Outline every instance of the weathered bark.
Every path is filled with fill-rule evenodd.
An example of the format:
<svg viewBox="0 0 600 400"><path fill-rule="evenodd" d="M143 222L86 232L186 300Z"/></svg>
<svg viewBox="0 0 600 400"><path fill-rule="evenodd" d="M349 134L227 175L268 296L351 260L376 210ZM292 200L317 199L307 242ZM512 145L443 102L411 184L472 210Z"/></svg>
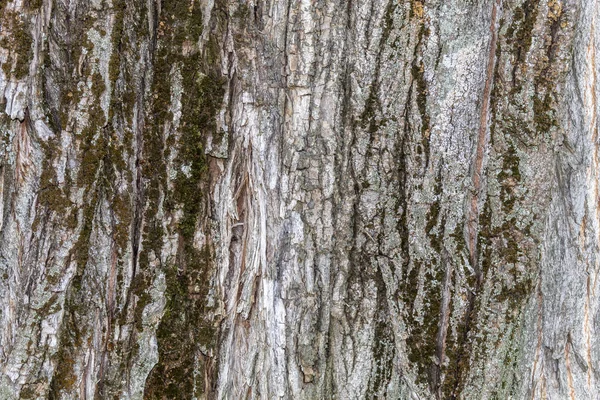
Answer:
<svg viewBox="0 0 600 400"><path fill-rule="evenodd" d="M597 56L600 35L595 27L600 8L595 0L365 1L311 0L0 0L0 131L0 398L98 399L279 398L596 399L600 390L600 281L600 221Z"/></svg>

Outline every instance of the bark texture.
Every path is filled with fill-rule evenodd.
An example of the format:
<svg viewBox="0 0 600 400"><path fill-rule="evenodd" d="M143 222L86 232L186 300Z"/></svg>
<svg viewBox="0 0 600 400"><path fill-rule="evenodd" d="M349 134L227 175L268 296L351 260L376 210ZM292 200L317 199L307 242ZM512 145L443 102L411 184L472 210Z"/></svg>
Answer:
<svg viewBox="0 0 600 400"><path fill-rule="evenodd" d="M593 0L0 0L0 399L598 399L600 391L600 187L597 84L600 6Z"/></svg>

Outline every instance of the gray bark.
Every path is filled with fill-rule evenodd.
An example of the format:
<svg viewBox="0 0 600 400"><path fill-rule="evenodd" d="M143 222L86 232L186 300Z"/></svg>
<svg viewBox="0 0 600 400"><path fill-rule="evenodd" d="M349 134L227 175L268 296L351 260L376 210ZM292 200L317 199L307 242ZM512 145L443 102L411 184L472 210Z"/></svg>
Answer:
<svg viewBox="0 0 600 400"><path fill-rule="evenodd" d="M600 221L597 57L599 5L596 0L363 0L0 0L0 399L364 399L597 399L600 392L600 281Z"/></svg>

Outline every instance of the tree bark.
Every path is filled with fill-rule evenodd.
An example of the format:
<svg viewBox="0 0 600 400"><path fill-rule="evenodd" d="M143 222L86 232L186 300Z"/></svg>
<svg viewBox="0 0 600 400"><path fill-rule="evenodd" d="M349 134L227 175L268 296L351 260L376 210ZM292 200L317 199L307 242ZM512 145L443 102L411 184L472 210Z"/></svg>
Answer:
<svg viewBox="0 0 600 400"><path fill-rule="evenodd" d="M0 399L34 399L596 399L600 390L600 257L600 221L597 57L599 4L596 0L344 0L0 0Z"/></svg>

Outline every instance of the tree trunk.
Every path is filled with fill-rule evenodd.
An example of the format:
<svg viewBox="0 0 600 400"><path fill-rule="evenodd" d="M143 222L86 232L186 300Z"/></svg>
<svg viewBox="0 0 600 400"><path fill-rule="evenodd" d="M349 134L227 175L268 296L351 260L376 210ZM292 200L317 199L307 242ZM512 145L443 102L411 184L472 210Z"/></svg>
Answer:
<svg viewBox="0 0 600 400"><path fill-rule="evenodd" d="M599 6L596 0L19 0L0 0L0 378L0 399L596 399L600 390L600 213L597 57Z"/></svg>

